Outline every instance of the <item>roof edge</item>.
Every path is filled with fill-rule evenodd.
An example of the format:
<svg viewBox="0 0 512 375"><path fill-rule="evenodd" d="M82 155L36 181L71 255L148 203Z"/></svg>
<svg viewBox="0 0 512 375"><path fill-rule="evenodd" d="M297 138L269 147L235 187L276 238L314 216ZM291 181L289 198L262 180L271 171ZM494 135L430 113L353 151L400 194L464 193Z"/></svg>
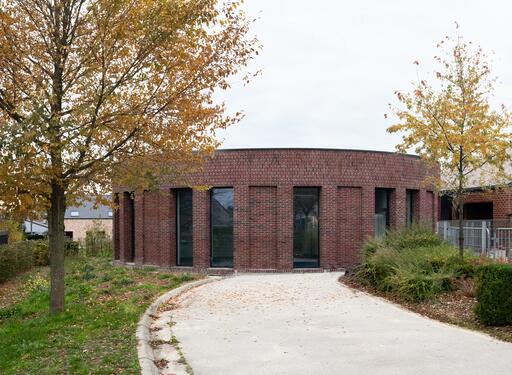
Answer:
<svg viewBox="0 0 512 375"><path fill-rule="evenodd" d="M382 154L397 155L420 159L420 156L413 154L408 154L390 151L373 150L359 149L348 149L326 148L318 148L296 147L276 147L274 148L271 147L267 148L234 148L218 149L214 152L226 152L249 151L316 151L339 152L352 152L369 153Z"/></svg>

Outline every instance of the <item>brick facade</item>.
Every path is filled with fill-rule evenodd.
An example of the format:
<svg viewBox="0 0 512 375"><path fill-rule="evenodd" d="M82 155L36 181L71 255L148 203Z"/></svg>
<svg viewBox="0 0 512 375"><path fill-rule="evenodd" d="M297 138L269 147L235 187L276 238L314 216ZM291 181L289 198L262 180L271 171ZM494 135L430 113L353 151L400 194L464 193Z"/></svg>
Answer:
<svg viewBox="0 0 512 375"><path fill-rule="evenodd" d="M232 187L234 196L233 221L234 245L233 268L240 270L271 270L288 271L293 269L293 187L316 187L320 189L319 207L319 252L320 268L333 269L352 266L358 263L362 242L374 234L375 188L385 188L390 190L390 210L389 221L391 229L403 227L406 222L406 189L414 190L413 207L414 218L424 224L433 225L437 218L437 200L433 192L423 188L422 183L429 174L439 172L429 169L418 157L393 153L347 150L297 149L249 149L245 150L221 150L207 160L201 173L191 174L185 185L164 185L157 191L134 194L129 189L117 188L113 191L120 207L114 214L115 254L117 261L176 268L176 204L175 189L191 186ZM194 189L192 198L193 232L193 269L205 271L210 268L210 191ZM135 253L131 257L132 246Z"/></svg>
<svg viewBox="0 0 512 375"><path fill-rule="evenodd" d="M504 220L510 220L512 216L512 187L504 187L506 188L485 190L479 189L468 189L468 192L464 199L464 203L466 207L472 204L479 203L492 203L492 217L486 217L481 219ZM452 216L453 220L457 218L457 214L453 209Z"/></svg>

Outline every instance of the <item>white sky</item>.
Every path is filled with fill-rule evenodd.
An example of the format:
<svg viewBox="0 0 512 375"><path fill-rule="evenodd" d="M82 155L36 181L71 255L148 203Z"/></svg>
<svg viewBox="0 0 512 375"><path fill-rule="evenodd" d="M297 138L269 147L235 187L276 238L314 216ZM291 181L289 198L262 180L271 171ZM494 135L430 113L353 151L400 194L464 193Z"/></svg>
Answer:
<svg viewBox="0 0 512 375"><path fill-rule="evenodd" d="M420 77L430 79L434 68L435 45L446 35L455 36L454 20L460 24L459 32L467 39L481 46L493 59L493 74L499 77L495 95L496 102L512 107L512 1L416 0L246 0L245 9L249 17L259 19L252 29L263 45L263 51L253 62L251 70L261 69L263 73L245 88L241 83L234 83L232 90L223 96L230 111L243 110L246 116L242 122L218 134L224 141L222 148L269 147L317 147L371 149L392 151L400 136L387 134L385 130L392 123L392 119L383 119L389 103L398 104L393 94L395 90L410 91L412 81L416 80L416 66L411 63L418 59Z"/></svg>

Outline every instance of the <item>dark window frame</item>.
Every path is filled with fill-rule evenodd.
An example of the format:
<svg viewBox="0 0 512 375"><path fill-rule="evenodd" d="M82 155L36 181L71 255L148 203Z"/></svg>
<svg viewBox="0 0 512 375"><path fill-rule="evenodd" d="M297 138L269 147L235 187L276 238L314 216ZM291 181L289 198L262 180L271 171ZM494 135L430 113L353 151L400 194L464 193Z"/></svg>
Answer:
<svg viewBox="0 0 512 375"><path fill-rule="evenodd" d="M391 200L394 189L392 188L376 187L374 190L374 219L378 213L379 214L385 213L385 226L383 235L390 229L391 225ZM376 207L378 203L377 196L379 191L386 193L386 209ZM377 227L374 226L374 235L379 238L379 234L377 232ZM375 219L374 222L375 224Z"/></svg>
<svg viewBox="0 0 512 375"><path fill-rule="evenodd" d="M194 227L193 218L193 189L189 188L179 188L174 190L175 201L176 221L176 265L179 267L193 267L194 262L193 251L194 238L193 237L193 225ZM183 264L180 260L180 243L181 239L180 236L181 232L180 223L180 194L185 191L190 192L191 200L190 214L191 218L191 230L192 234L191 245L192 247L191 260L190 264Z"/></svg>
<svg viewBox="0 0 512 375"><path fill-rule="evenodd" d="M415 203L415 199L417 194L417 190L411 189L406 189L406 226L409 227L413 226L415 223L415 214L416 214L414 209Z"/></svg>
<svg viewBox="0 0 512 375"><path fill-rule="evenodd" d="M294 186L292 193L293 225L292 234L293 238L292 245L293 252L292 253L292 260L293 268L295 269L320 268L321 260L321 253L320 249L321 243L320 237L321 231L320 229L321 225L321 190L322 192L321 186ZM318 222L317 227L317 250L316 265L310 265L303 267L297 267L295 261L295 206L294 208L295 193L296 189L316 189L317 193L317 204L318 208L317 219Z"/></svg>
<svg viewBox="0 0 512 375"><path fill-rule="evenodd" d="M134 193L132 192L128 194L131 214L130 221L131 232L130 235L130 251L129 255L130 257L130 261L128 262L134 262L135 260L135 227L136 229L135 220L135 214L136 216L135 207L135 200Z"/></svg>
<svg viewBox="0 0 512 375"><path fill-rule="evenodd" d="M210 268L233 268L234 266L235 249L234 218L235 196L235 190L233 186L216 186L209 190L210 196L209 201L210 203L209 216L210 232L209 230L210 238ZM224 189L230 189L232 192L232 200L233 210L231 219L232 223L232 245L231 264L230 266L220 265L214 265L213 248L214 244L213 239L214 238L213 231L214 226L213 223L213 198L215 190L221 190Z"/></svg>

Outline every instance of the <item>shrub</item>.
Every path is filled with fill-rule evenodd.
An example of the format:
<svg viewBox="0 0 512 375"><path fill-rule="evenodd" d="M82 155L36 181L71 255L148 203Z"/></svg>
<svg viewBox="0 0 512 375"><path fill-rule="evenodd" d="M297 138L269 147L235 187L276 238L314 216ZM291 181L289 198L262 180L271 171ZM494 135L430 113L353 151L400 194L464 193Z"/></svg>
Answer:
<svg viewBox="0 0 512 375"><path fill-rule="evenodd" d="M87 256L97 256L110 258L112 255L112 242L110 237L102 230L98 230L93 228L93 229L86 232L85 247Z"/></svg>
<svg viewBox="0 0 512 375"><path fill-rule="evenodd" d="M383 244L388 247L398 250L433 247L442 245L442 240L430 229L419 226L412 226L414 227L407 228L397 231L387 233L383 240Z"/></svg>
<svg viewBox="0 0 512 375"><path fill-rule="evenodd" d="M38 240L36 241L30 241L32 244L34 256L34 265L37 266L45 266L49 265L49 248L48 241L46 240Z"/></svg>
<svg viewBox="0 0 512 375"><path fill-rule="evenodd" d="M21 241L23 237L23 231L20 223L17 222L13 220L0 220L0 230L6 230L8 233L8 239L9 243L12 243Z"/></svg>
<svg viewBox="0 0 512 375"><path fill-rule="evenodd" d="M403 299L410 301L420 301L431 297L437 294L451 289L453 280L458 276L460 265L456 262L457 256L456 249L442 242L432 231L417 227L395 232L391 232L381 241L371 240L363 248L363 261L356 274L358 280L379 290L393 293Z"/></svg>
<svg viewBox="0 0 512 375"><path fill-rule="evenodd" d="M475 308L475 313L485 324L497 326L512 324L512 265L508 264L500 264L495 263L491 264L485 264L479 267L476 273L476 293L478 302Z"/></svg>
<svg viewBox="0 0 512 375"><path fill-rule="evenodd" d="M27 241L19 241L21 242L12 243L0 246L0 282L3 282L21 272L31 268L34 263L34 256L31 242Z"/></svg>
<svg viewBox="0 0 512 375"><path fill-rule="evenodd" d="M80 248L80 246L79 242L70 240L67 240L65 246L65 255L66 257L71 256L78 256Z"/></svg>

